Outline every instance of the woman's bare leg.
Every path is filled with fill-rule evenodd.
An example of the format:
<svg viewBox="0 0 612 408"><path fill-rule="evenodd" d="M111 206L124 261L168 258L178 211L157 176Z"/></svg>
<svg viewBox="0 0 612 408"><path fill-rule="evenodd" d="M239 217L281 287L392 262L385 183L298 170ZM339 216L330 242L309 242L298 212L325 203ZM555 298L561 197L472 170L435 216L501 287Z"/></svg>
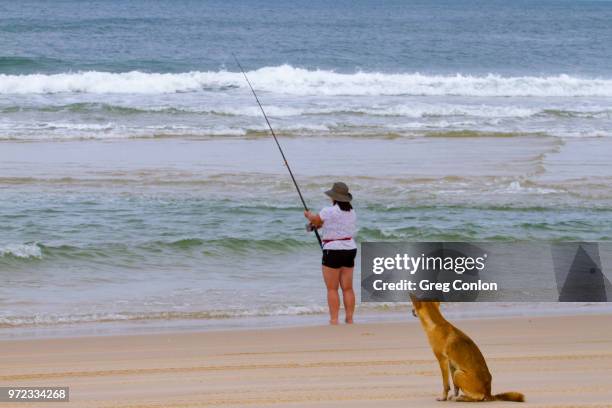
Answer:
<svg viewBox="0 0 612 408"><path fill-rule="evenodd" d="M334 325L338 325L338 317L340 304L338 290L339 286L340 274L340 269L331 268L326 266L322 266L322 271L325 284L327 288L327 298L329 310L330 320L330 324Z"/></svg>
<svg viewBox="0 0 612 408"><path fill-rule="evenodd" d="M353 288L353 267L342 267L340 270L340 285L342 289L343 297L343 301L346 315L345 320L347 324L353 324L353 316L355 308L355 296Z"/></svg>

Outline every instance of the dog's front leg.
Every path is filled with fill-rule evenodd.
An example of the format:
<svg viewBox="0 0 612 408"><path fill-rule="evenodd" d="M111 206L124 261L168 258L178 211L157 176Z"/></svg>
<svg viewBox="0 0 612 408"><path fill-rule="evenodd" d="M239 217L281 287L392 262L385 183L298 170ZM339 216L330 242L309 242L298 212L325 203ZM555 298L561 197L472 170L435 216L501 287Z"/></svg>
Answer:
<svg viewBox="0 0 612 408"><path fill-rule="evenodd" d="M436 399L439 401L446 401L448 398L448 394L450 390L449 379L449 373L448 375L449 368L448 361L446 357L439 355L441 356L437 356L442 375L443 383L443 392L441 397Z"/></svg>
<svg viewBox="0 0 612 408"><path fill-rule="evenodd" d="M456 370L455 367L451 361L449 359L449 367L451 380L453 383L453 387L454 391L453 393L454 397L458 397L460 389L458 385L455 383L454 379L454 375Z"/></svg>

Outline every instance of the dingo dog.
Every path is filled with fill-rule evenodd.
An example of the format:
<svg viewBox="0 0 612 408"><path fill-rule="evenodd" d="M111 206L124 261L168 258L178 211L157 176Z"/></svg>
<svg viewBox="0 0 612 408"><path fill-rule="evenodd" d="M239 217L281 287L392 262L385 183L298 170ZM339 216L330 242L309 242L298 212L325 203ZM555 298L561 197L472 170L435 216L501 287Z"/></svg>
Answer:
<svg viewBox="0 0 612 408"><path fill-rule="evenodd" d="M443 385L442 397L438 401L446 401L450 390L449 379L449 373L454 385L454 400L467 402L500 400L505 401L525 402L524 395L518 392L509 392L493 395L491 393L491 384L492 378L483 355L477 346L468 336L448 322L442 315L439 309L439 301L420 301L411 295L413 306L413 314L418 317L427 336L431 347L438 361L442 375Z"/></svg>

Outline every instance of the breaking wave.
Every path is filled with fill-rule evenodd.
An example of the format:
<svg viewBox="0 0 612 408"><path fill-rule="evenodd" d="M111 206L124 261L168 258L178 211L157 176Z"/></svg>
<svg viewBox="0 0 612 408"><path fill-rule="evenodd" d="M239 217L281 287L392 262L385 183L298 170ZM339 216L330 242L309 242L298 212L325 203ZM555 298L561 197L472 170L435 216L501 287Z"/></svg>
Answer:
<svg viewBox="0 0 612 408"><path fill-rule="evenodd" d="M395 73L367 72L343 73L326 70L309 70L288 65L261 68L247 73L258 90L283 94L302 95L414 95L437 96L449 95L468 96L528 96L551 97L593 96L604 97L612 96L612 79L596 78L581 78L568 75L507 77L495 74L476 76L464 74L446 75L429 75L418 73ZM119 94L159 94L202 91L223 92L246 86L240 73L222 70L205 72L197 71L181 73L148 73L137 71L118 73L94 71L52 74L0 75L0 94L43 94L66 93Z"/></svg>
<svg viewBox="0 0 612 408"><path fill-rule="evenodd" d="M23 244L8 244L0 247L0 258L5 257L10 257L24 259L40 259L42 256L42 251L40 246L36 243L27 243Z"/></svg>
<svg viewBox="0 0 612 408"><path fill-rule="evenodd" d="M610 114L607 110L589 111L541 110L519 106L457 105L435 103L429 104L418 104L413 102L409 104L402 104L386 106L364 106L336 103L332 106L297 107L266 105L266 113L272 117L287 117L307 115L350 115L391 116L415 118L454 116L468 116L492 118L500 118L527 117L537 115L544 115L571 117L591 117ZM187 106L131 106L103 103L74 103L66 105L28 106L8 106L0 109L0 113L38 112L47 113L99 113L120 116L151 114L178 115L190 115L233 116L261 117L261 112L257 106L244 107L236 106L193 107Z"/></svg>
<svg viewBox="0 0 612 408"><path fill-rule="evenodd" d="M263 239L252 239L232 237L214 239L186 238L173 241L152 241L134 245L116 242L82 245L52 245L40 243L12 244L0 246L0 265L5 261L13 265L39 260L77 259L86 260L127 259L135 257L146 257L161 253L188 256L189 252L194 255L217 256L224 256L229 253L238 254L258 253L264 251L275 253L286 253L312 247L312 241L292 239L280 236L275 238Z"/></svg>

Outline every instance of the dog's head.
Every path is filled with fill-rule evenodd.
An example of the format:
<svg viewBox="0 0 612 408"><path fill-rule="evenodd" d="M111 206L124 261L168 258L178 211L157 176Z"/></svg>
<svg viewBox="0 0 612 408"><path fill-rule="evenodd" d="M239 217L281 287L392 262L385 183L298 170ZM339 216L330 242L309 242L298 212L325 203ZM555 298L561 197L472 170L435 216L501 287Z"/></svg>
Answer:
<svg viewBox="0 0 612 408"><path fill-rule="evenodd" d="M410 298L412 302L413 307L412 308L412 313L414 317L418 317L421 310L428 307L433 307L439 310L440 302L436 300L419 300L414 294L410 294Z"/></svg>

